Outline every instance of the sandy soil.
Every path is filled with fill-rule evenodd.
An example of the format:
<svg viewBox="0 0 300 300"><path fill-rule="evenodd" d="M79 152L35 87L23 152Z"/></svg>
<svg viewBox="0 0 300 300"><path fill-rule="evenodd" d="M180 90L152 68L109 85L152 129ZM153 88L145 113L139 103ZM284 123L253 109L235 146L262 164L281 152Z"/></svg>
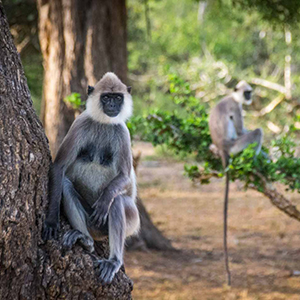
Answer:
<svg viewBox="0 0 300 300"><path fill-rule="evenodd" d="M297 273L300 269L300 223L288 217L271 205L269 200L259 193L252 191L243 191L238 184L232 184L230 192L229 223L229 241L230 264L232 275L232 287L228 288L225 284L225 276L222 240L222 216L224 180L215 180L210 185L202 186L196 186L183 176L183 164L167 159L162 160L155 157L155 152L149 144L139 143L135 145L135 151L142 150L143 158L138 170L139 193L154 222L172 242L177 252L127 252L125 259L127 272L134 282L134 288L133 295L134 299L202 300L211 299L269 299L279 299L300 300L300 277ZM300 204L300 196L292 193L289 197Z"/></svg>

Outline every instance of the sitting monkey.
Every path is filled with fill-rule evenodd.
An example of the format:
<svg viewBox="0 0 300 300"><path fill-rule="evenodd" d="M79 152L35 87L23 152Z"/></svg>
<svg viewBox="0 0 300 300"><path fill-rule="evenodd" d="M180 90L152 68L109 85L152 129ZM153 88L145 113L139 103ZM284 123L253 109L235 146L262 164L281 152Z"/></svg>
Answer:
<svg viewBox="0 0 300 300"><path fill-rule="evenodd" d="M87 250L94 251L94 240L100 240L108 230L110 255L108 260L104 259L98 261L100 276L103 283L107 284L111 282L123 263L123 251L125 238L138 232L140 223L136 202L136 182L132 159L130 135L125 122L132 114L132 98L130 94L130 87L126 87L114 73L106 73L100 81L94 87L89 87L86 110L74 121L68 133L60 146L56 157L51 169L49 198L50 202L47 217L44 225L43 236L44 241L56 237L59 226L60 204L62 199L64 211L73 229L66 233L63 238L63 246L70 249L78 240Z"/></svg>
<svg viewBox="0 0 300 300"><path fill-rule="evenodd" d="M216 146L221 157L224 169L227 167L230 154L236 154L240 152L249 145L256 142L256 155L260 152L262 144L263 134L262 129L259 128L252 131L248 131L244 127L242 112L242 104L250 105L252 102L252 87L245 81L240 81L236 86L232 94L222 99L214 108L211 112L209 122L209 128L213 144ZM231 277L229 268L227 246L227 216L228 204L229 182L229 175L226 171L226 182L224 208L224 241L225 261L225 265L227 273L228 285L231 285Z"/></svg>

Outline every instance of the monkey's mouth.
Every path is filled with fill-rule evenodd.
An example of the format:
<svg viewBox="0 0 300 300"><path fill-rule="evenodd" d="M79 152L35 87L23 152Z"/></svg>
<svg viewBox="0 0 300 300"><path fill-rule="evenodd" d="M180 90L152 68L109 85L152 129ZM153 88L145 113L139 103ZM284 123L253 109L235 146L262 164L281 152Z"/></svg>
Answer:
<svg viewBox="0 0 300 300"><path fill-rule="evenodd" d="M118 116L119 112L115 111L111 111L107 110L106 109L105 114L110 117L114 117Z"/></svg>

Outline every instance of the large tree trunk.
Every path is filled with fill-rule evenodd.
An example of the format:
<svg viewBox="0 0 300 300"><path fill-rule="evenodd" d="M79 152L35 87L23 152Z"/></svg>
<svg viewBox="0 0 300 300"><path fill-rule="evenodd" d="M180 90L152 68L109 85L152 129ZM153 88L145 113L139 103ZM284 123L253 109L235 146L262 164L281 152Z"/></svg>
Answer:
<svg viewBox="0 0 300 300"><path fill-rule="evenodd" d="M87 1L73 0L38 0L39 20L39 31L41 48L44 59L44 76L43 101L41 118L49 141L51 153L54 157L58 148L74 119L74 111L63 101L66 96L72 93L80 93L85 98L87 83L93 85L108 71L114 71L125 83L127 79L126 17L126 0L91 0Z"/></svg>
<svg viewBox="0 0 300 300"><path fill-rule="evenodd" d="M94 271L92 257L80 247L75 247L72 251L62 252L59 242L53 241L44 244L41 239L41 233L45 210L47 203L48 172L51 159L44 131L32 107L32 103L21 63L12 39L4 12L1 0L0 2L0 163L0 299L14 300L21 299L131 299L132 282L121 270L117 275L112 284L104 287L98 281ZM97 246L98 252L105 256L109 253L107 241ZM66 230L67 224L62 222L61 235Z"/></svg>

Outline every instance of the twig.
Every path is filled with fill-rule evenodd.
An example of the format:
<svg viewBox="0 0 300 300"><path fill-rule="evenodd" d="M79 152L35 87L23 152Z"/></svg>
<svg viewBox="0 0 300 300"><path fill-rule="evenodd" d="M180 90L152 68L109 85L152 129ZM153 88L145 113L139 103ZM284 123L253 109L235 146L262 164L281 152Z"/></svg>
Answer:
<svg viewBox="0 0 300 300"><path fill-rule="evenodd" d="M281 132L281 128L274 123L270 121L268 121L267 124L268 129L269 129L273 132L277 134L279 134Z"/></svg>
<svg viewBox="0 0 300 300"><path fill-rule="evenodd" d="M270 102L267 106L260 110L259 114L260 116L264 116L264 115L269 113L279 104L285 99L285 96L282 94L280 95Z"/></svg>
<svg viewBox="0 0 300 300"><path fill-rule="evenodd" d="M267 88L278 91L279 92L283 94L286 94L286 88L283 86L279 84L268 81L263 79L257 78L253 78L251 81L253 84L260 85Z"/></svg>
<svg viewBox="0 0 300 300"><path fill-rule="evenodd" d="M292 58L291 54L292 50L291 51L292 34L288 27L286 27L285 30L285 38L287 49L287 54L285 57L285 58L284 79L286 92L285 95L286 95L286 99L290 100L292 98L292 94L291 92L292 88L291 73L291 62Z"/></svg>
<svg viewBox="0 0 300 300"><path fill-rule="evenodd" d="M31 39L30 40L30 36L28 36L24 38L21 43L20 43L16 46L17 48L18 53L21 54L21 53L29 43Z"/></svg>

